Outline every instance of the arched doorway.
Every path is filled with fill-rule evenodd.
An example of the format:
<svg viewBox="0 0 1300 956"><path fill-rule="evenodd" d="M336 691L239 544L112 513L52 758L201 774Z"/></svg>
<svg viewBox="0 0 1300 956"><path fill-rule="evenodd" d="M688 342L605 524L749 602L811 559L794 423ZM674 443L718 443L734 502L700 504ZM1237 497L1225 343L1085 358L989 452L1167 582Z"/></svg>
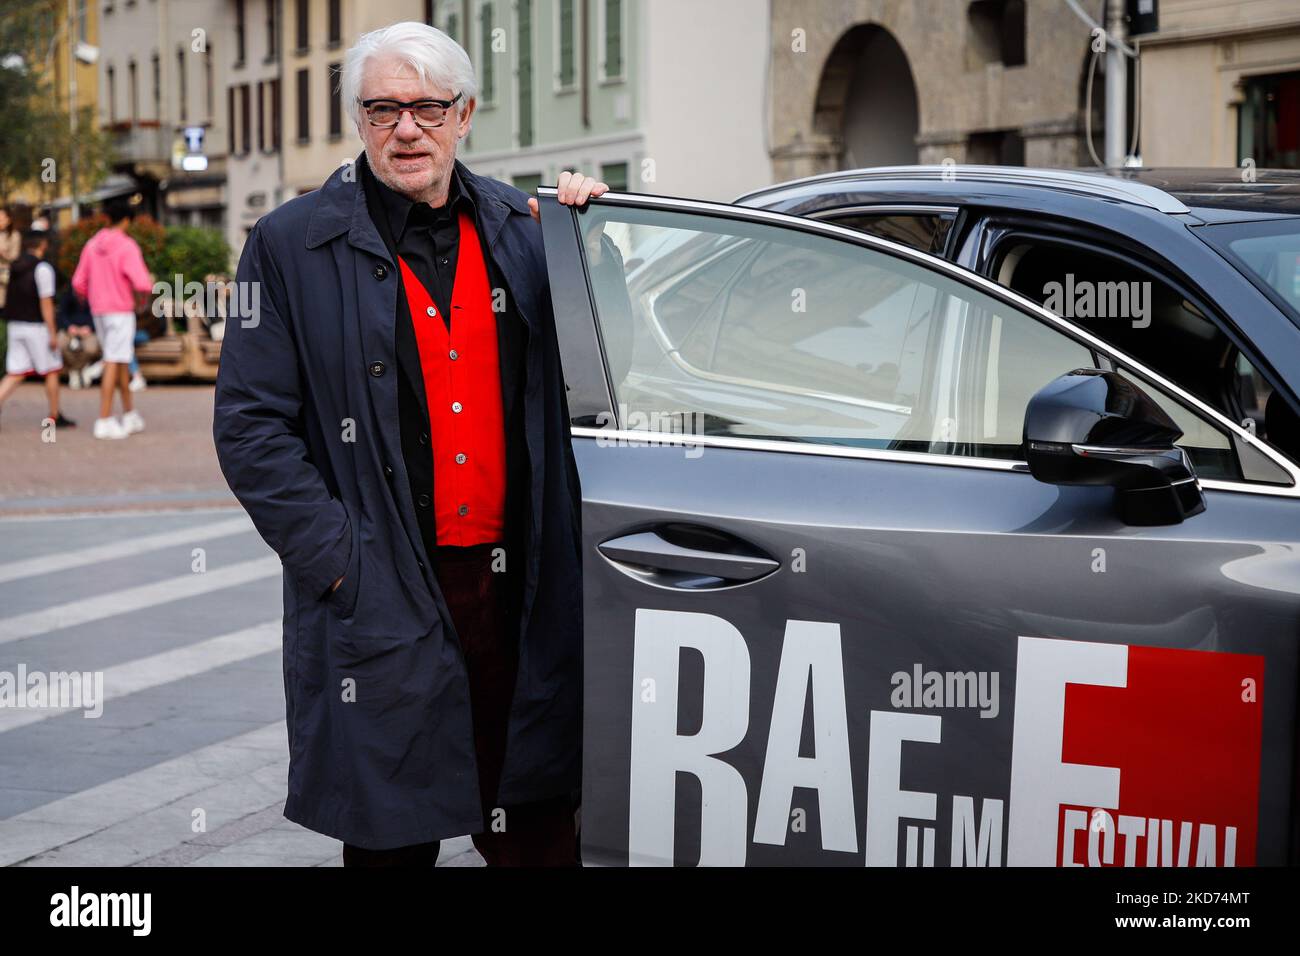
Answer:
<svg viewBox="0 0 1300 956"><path fill-rule="evenodd" d="M906 55L889 30L874 24L860 24L846 31L836 43L825 64L819 83L813 128L840 146L836 169L917 163L918 155L916 140L919 124L917 91Z"/></svg>

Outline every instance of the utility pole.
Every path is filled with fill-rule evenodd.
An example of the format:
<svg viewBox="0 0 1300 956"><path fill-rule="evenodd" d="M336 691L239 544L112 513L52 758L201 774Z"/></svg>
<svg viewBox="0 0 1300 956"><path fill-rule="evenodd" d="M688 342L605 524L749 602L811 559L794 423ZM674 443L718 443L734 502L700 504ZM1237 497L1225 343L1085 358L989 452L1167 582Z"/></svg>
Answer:
<svg viewBox="0 0 1300 956"><path fill-rule="evenodd" d="M75 0L67 0L67 31L66 50L69 78L69 109L70 133L69 166L71 194L71 220L73 224L79 222L79 212L77 180L77 141L78 137L77 122L78 107L77 96L77 67L79 62L76 55L76 45L77 28Z"/></svg>
<svg viewBox="0 0 1300 956"><path fill-rule="evenodd" d="M1127 60L1124 48L1126 44L1125 0L1107 0L1105 22L1107 33L1105 75L1105 119L1104 162L1107 167L1115 168L1124 167L1127 151Z"/></svg>

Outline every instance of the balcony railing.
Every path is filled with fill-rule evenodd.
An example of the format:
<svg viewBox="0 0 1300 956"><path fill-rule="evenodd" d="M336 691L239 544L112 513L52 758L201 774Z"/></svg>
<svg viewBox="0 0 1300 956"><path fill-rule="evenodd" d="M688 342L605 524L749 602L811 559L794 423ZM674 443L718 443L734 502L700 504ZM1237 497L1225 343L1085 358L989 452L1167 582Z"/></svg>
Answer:
<svg viewBox="0 0 1300 956"><path fill-rule="evenodd" d="M164 131L155 121L123 121L109 126L117 162L127 162L170 163L170 140L164 135Z"/></svg>

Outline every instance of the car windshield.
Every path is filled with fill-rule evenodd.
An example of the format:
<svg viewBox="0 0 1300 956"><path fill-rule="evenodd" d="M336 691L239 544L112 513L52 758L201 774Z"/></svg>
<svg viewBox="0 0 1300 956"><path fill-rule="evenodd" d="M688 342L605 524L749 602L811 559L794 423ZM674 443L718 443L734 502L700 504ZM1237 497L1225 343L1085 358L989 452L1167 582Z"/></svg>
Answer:
<svg viewBox="0 0 1300 956"><path fill-rule="evenodd" d="M1200 231L1206 239L1247 275L1257 285L1287 311L1292 319L1300 325L1300 217L1207 226Z"/></svg>

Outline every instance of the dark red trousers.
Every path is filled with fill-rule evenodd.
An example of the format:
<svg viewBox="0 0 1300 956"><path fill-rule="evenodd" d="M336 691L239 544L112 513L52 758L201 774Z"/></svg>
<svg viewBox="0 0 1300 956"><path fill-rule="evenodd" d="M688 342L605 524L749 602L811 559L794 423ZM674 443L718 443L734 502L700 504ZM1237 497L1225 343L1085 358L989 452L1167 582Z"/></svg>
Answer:
<svg viewBox="0 0 1300 956"><path fill-rule="evenodd" d="M572 866L578 864L574 801L568 795L533 804L499 807L495 800L503 764L518 658L517 635L506 573L492 571L493 549L501 545L485 544L462 548L442 548L434 558L435 573L455 625L468 670L473 726L485 831L472 836L475 847L490 866ZM439 841L386 850L367 850L344 843L343 858L344 866L432 866L438 857Z"/></svg>

